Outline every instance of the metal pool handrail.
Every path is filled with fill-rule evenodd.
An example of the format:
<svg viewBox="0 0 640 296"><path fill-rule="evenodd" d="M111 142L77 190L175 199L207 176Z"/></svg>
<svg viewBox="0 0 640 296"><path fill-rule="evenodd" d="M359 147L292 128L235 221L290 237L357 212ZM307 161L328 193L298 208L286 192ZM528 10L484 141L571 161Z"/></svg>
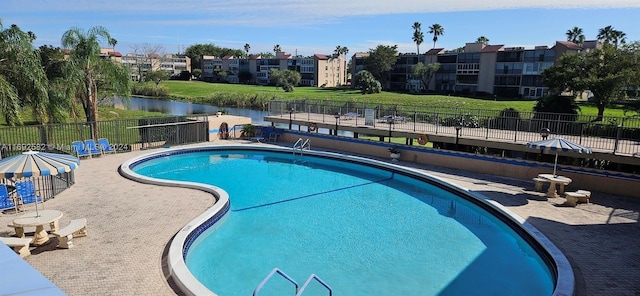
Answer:
<svg viewBox="0 0 640 296"><path fill-rule="evenodd" d="M281 270L280 269L276 267L270 272L256 288L253 293L253 296L259 295L258 294L258 293L263 287L271 278L276 273L280 275L287 280L295 285L296 293L297 296L298 294L299 296L298 291L299 286L297 282Z"/></svg>

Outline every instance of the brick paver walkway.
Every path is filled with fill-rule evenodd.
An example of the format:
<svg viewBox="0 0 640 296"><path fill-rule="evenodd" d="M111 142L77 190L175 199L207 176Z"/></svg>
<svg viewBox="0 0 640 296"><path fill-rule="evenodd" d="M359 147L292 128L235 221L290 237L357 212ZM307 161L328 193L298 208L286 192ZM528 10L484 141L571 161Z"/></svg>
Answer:
<svg viewBox="0 0 640 296"><path fill-rule="evenodd" d="M44 208L61 210L65 213L59 224L64 227L71 219L85 217L88 221L88 236L74 239L74 248L66 250L53 247L54 243L37 249L25 260L69 295L176 295L164 277L162 255L171 237L186 223L212 205L212 196L195 190L139 184L121 177L117 171L119 165L125 160L150 151L136 151L82 161L76 173L76 184L53 199L44 203ZM563 251L573 265L577 280L577 295L640 295L640 198L609 196L594 191L591 204L579 204L576 208L560 206L565 199L547 200L544 194L533 191L533 182L420 165L419 169L494 199L541 230ZM7 227L15 216L11 213L0 214L0 235L11 235L11 229ZM410 167L415 164L399 162Z"/></svg>

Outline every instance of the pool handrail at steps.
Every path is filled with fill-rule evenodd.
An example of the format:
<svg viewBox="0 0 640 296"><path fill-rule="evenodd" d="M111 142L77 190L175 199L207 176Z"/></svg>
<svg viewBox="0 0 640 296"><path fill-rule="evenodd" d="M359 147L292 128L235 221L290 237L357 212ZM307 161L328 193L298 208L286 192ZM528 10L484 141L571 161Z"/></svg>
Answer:
<svg viewBox="0 0 640 296"><path fill-rule="evenodd" d="M332 296L332 290L330 286L315 274L311 274L300 289L297 282L283 271L279 268L275 267L260 283L253 292L253 296L257 296L259 292L264 286L276 273L295 285L296 291L295 296L301 296L311 281L315 279L319 283L326 288L329 292L329 296Z"/></svg>

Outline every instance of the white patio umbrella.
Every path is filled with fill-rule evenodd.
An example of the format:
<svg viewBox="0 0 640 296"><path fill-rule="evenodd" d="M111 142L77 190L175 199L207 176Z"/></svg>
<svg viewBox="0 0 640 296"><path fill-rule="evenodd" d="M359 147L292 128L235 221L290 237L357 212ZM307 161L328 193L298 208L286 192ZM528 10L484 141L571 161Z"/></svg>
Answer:
<svg viewBox="0 0 640 296"><path fill-rule="evenodd" d="M31 178L41 176L45 176L56 175L61 173L70 172L78 167L80 163L80 159L68 154L60 154L32 151L28 151L21 154L0 160L0 178L11 179L16 180L24 178ZM38 203L36 198L36 214L38 211Z"/></svg>
<svg viewBox="0 0 640 296"><path fill-rule="evenodd" d="M591 149L587 147L574 143L563 138L553 138L532 142L527 143L526 146L530 148L539 149L544 152L555 152L555 160L553 173L554 177L558 175L556 173L557 169L558 153L560 151L570 151L578 153L591 153Z"/></svg>

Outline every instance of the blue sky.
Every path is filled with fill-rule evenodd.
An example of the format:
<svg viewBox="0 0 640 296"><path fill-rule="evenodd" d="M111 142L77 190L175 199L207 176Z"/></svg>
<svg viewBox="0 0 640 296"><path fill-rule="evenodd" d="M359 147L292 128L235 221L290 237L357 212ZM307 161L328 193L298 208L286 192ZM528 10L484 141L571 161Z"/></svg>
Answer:
<svg viewBox="0 0 640 296"><path fill-rule="evenodd" d="M349 55L374 48L378 45L397 45L400 52L406 53L417 51L412 39L414 21L420 22L425 36L420 53L433 47L432 36L427 33L429 26L438 22L446 31L438 38L437 47L456 49L484 34L494 44L532 48L537 45L553 46L556 40L566 40L565 32L575 26L583 28L587 40L595 39L599 28L609 25L626 33L628 41L640 41L640 0L503 0L481 1L455 0L442 1L410 0L229 0L225 1L215 0L140 0L130 1L110 0L2 0L1 18L4 28L16 23L23 31L32 31L37 36L36 47L44 44L59 46L62 34L73 26L85 30L97 25L104 26L117 41L116 50L125 54L133 51L133 47L146 45L161 46L164 53L176 53L193 44L210 43L223 47L242 49L245 43L251 44L251 53L271 52L275 44L279 44L284 52L310 55L316 53L331 54L338 45L349 47Z"/></svg>

